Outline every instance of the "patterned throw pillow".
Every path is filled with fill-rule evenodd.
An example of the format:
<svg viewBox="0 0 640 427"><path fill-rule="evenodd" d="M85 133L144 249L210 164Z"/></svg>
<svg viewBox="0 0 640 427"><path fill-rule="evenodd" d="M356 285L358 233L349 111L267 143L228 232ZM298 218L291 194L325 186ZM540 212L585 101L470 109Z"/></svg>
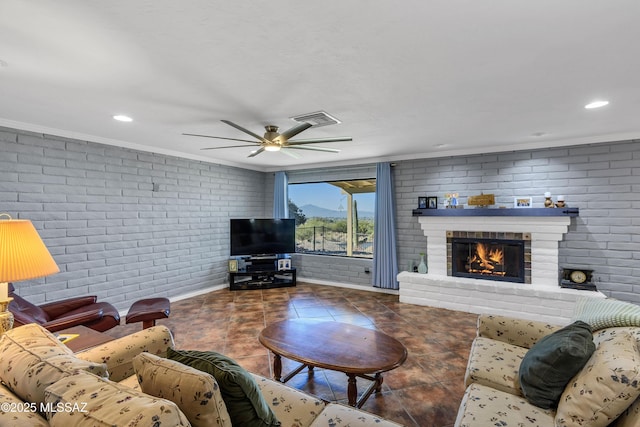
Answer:
<svg viewBox="0 0 640 427"><path fill-rule="evenodd" d="M0 338L0 380L18 396L25 401L38 404L43 403L45 388L78 369L88 371L100 376L108 377L106 365L82 360L79 359L50 332L37 324L29 324L10 330Z"/></svg>
<svg viewBox="0 0 640 427"><path fill-rule="evenodd" d="M264 399L253 377L243 368L230 358L215 352L174 350L170 348L166 357L212 375L221 388L221 393L231 420L234 426L253 427L281 426L273 412Z"/></svg>
<svg viewBox="0 0 640 427"><path fill-rule="evenodd" d="M590 326L584 322L578 321L540 339L525 355L520 365L519 372L519 380L523 394L530 403L544 409L555 408L561 395L569 381L587 362L595 350L595 346Z"/></svg>
<svg viewBox="0 0 640 427"><path fill-rule="evenodd" d="M47 388L45 395L45 403L52 409L46 415L51 427L106 427L121 426L125 427L144 426L190 426L188 419L172 401L154 397L119 384L79 370L73 375L64 378Z"/></svg>
<svg viewBox="0 0 640 427"><path fill-rule="evenodd" d="M231 427L232 425L218 385L213 376L175 361L163 358L147 353L141 353L133 359L133 365L142 391L153 396L167 399L177 404L180 409L187 417L193 427L201 427L214 425L221 427Z"/></svg>
<svg viewBox="0 0 640 427"><path fill-rule="evenodd" d="M627 409L640 395L640 352L636 337L626 332L614 335L609 339L601 342L591 358L580 372L571 380L560 399L556 415L556 427L603 427L608 425Z"/></svg>
<svg viewBox="0 0 640 427"><path fill-rule="evenodd" d="M640 427L640 397L620 415L610 427Z"/></svg>
<svg viewBox="0 0 640 427"><path fill-rule="evenodd" d="M610 327L622 327L627 326L636 327L640 327L640 305L630 303L608 298L604 299L589 297L582 297L577 300L574 310L573 320L580 320L590 324L594 331Z"/></svg>

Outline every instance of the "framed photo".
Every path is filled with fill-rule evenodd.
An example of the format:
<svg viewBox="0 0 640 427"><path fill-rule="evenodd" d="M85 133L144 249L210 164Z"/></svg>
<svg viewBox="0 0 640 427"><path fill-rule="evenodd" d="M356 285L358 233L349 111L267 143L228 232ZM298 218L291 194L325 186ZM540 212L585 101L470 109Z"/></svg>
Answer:
<svg viewBox="0 0 640 427"><path fill-rule="evenodd" d="M514 200L514 208L531 208L532 206L532 198L530 197L515 197Z"/></svg>
<svg viewBox="0 0 640 427"><path fill-rule="evenodd" d="M430 209L437 209L437 197L428 197L427 202L427 208Z"/></svg>
<svg viewBox="0 0 640 427"><path fill-rule="evenodd" d="M427 199L429 198L425 197L419 197L418 200L418 209L426 209L428 208Z"/></svg>
<svg viewBox="0 0 640 427"><path fill-rule="evenodd" d="M291 259L287 258L285 259L279 259L278 262L278 271L289 270L291 269Z"/></svg>
<svg viewBox="0 0 640 427"><path fill-rule="evenodd" d="M228 261L228 268L229 272L238 272L238 261L235 259Z"/></svg>

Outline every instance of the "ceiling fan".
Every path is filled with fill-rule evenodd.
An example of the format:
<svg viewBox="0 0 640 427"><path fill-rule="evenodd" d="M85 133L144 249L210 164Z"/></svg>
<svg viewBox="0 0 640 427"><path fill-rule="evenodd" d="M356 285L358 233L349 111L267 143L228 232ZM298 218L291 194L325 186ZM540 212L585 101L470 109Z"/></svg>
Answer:
<svg viewBox="0 0 640 427"><path fill-rule="evenodd" d="M320 138L291 140L295 136L314 125L306 122L291 128L281 133L278 133L278 126L272 125L265 126L265 135L261 136L247 129L228 120L221 120L222 122L239 130L251 136L257 140L249 140L188 133L182 133L184 135L238 141L251 144L256 144L259 146L247 157L253 157L265 151L280 151L293 157L300 157L288 150L307 150L337 153L341 150L320 147L308 146L308 144L315 144L348 141L352 141L351 137ZM202 148L202 150L207 150L231 148L247 147L247 145L233 145L231 146Z"/></svg>

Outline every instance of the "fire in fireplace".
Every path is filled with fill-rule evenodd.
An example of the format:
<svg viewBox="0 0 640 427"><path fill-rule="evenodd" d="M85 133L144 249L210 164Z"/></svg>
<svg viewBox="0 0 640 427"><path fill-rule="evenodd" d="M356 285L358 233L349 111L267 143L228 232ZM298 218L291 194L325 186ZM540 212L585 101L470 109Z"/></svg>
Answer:
<svg viewBox="0 0 640 427"><path fill-rule="evenodd" d="M466 237L454 237L450 239L451 268L449 273L453 276L474 278L521 283L526 283L525 266L525 240Z"/></svg>

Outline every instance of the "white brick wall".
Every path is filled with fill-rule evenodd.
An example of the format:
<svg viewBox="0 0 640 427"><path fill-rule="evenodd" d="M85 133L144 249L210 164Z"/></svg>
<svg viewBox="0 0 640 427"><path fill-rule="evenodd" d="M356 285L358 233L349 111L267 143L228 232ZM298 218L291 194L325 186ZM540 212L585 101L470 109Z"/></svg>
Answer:
<svg viewBox="0 0 640 427"><path fill-rule="evenodd" d="M266 212L264 173L98 144L0 128L0 212L7 212L15 218L31 219L62 271L46 278L16 284L20 294L35 303L84 294L95 294L125 310L136 299L152 296L177 296L227 283L228 235L229 217L270 217L271 211ZM159 191L153 191L153 183L159 185Z"/></svg>

